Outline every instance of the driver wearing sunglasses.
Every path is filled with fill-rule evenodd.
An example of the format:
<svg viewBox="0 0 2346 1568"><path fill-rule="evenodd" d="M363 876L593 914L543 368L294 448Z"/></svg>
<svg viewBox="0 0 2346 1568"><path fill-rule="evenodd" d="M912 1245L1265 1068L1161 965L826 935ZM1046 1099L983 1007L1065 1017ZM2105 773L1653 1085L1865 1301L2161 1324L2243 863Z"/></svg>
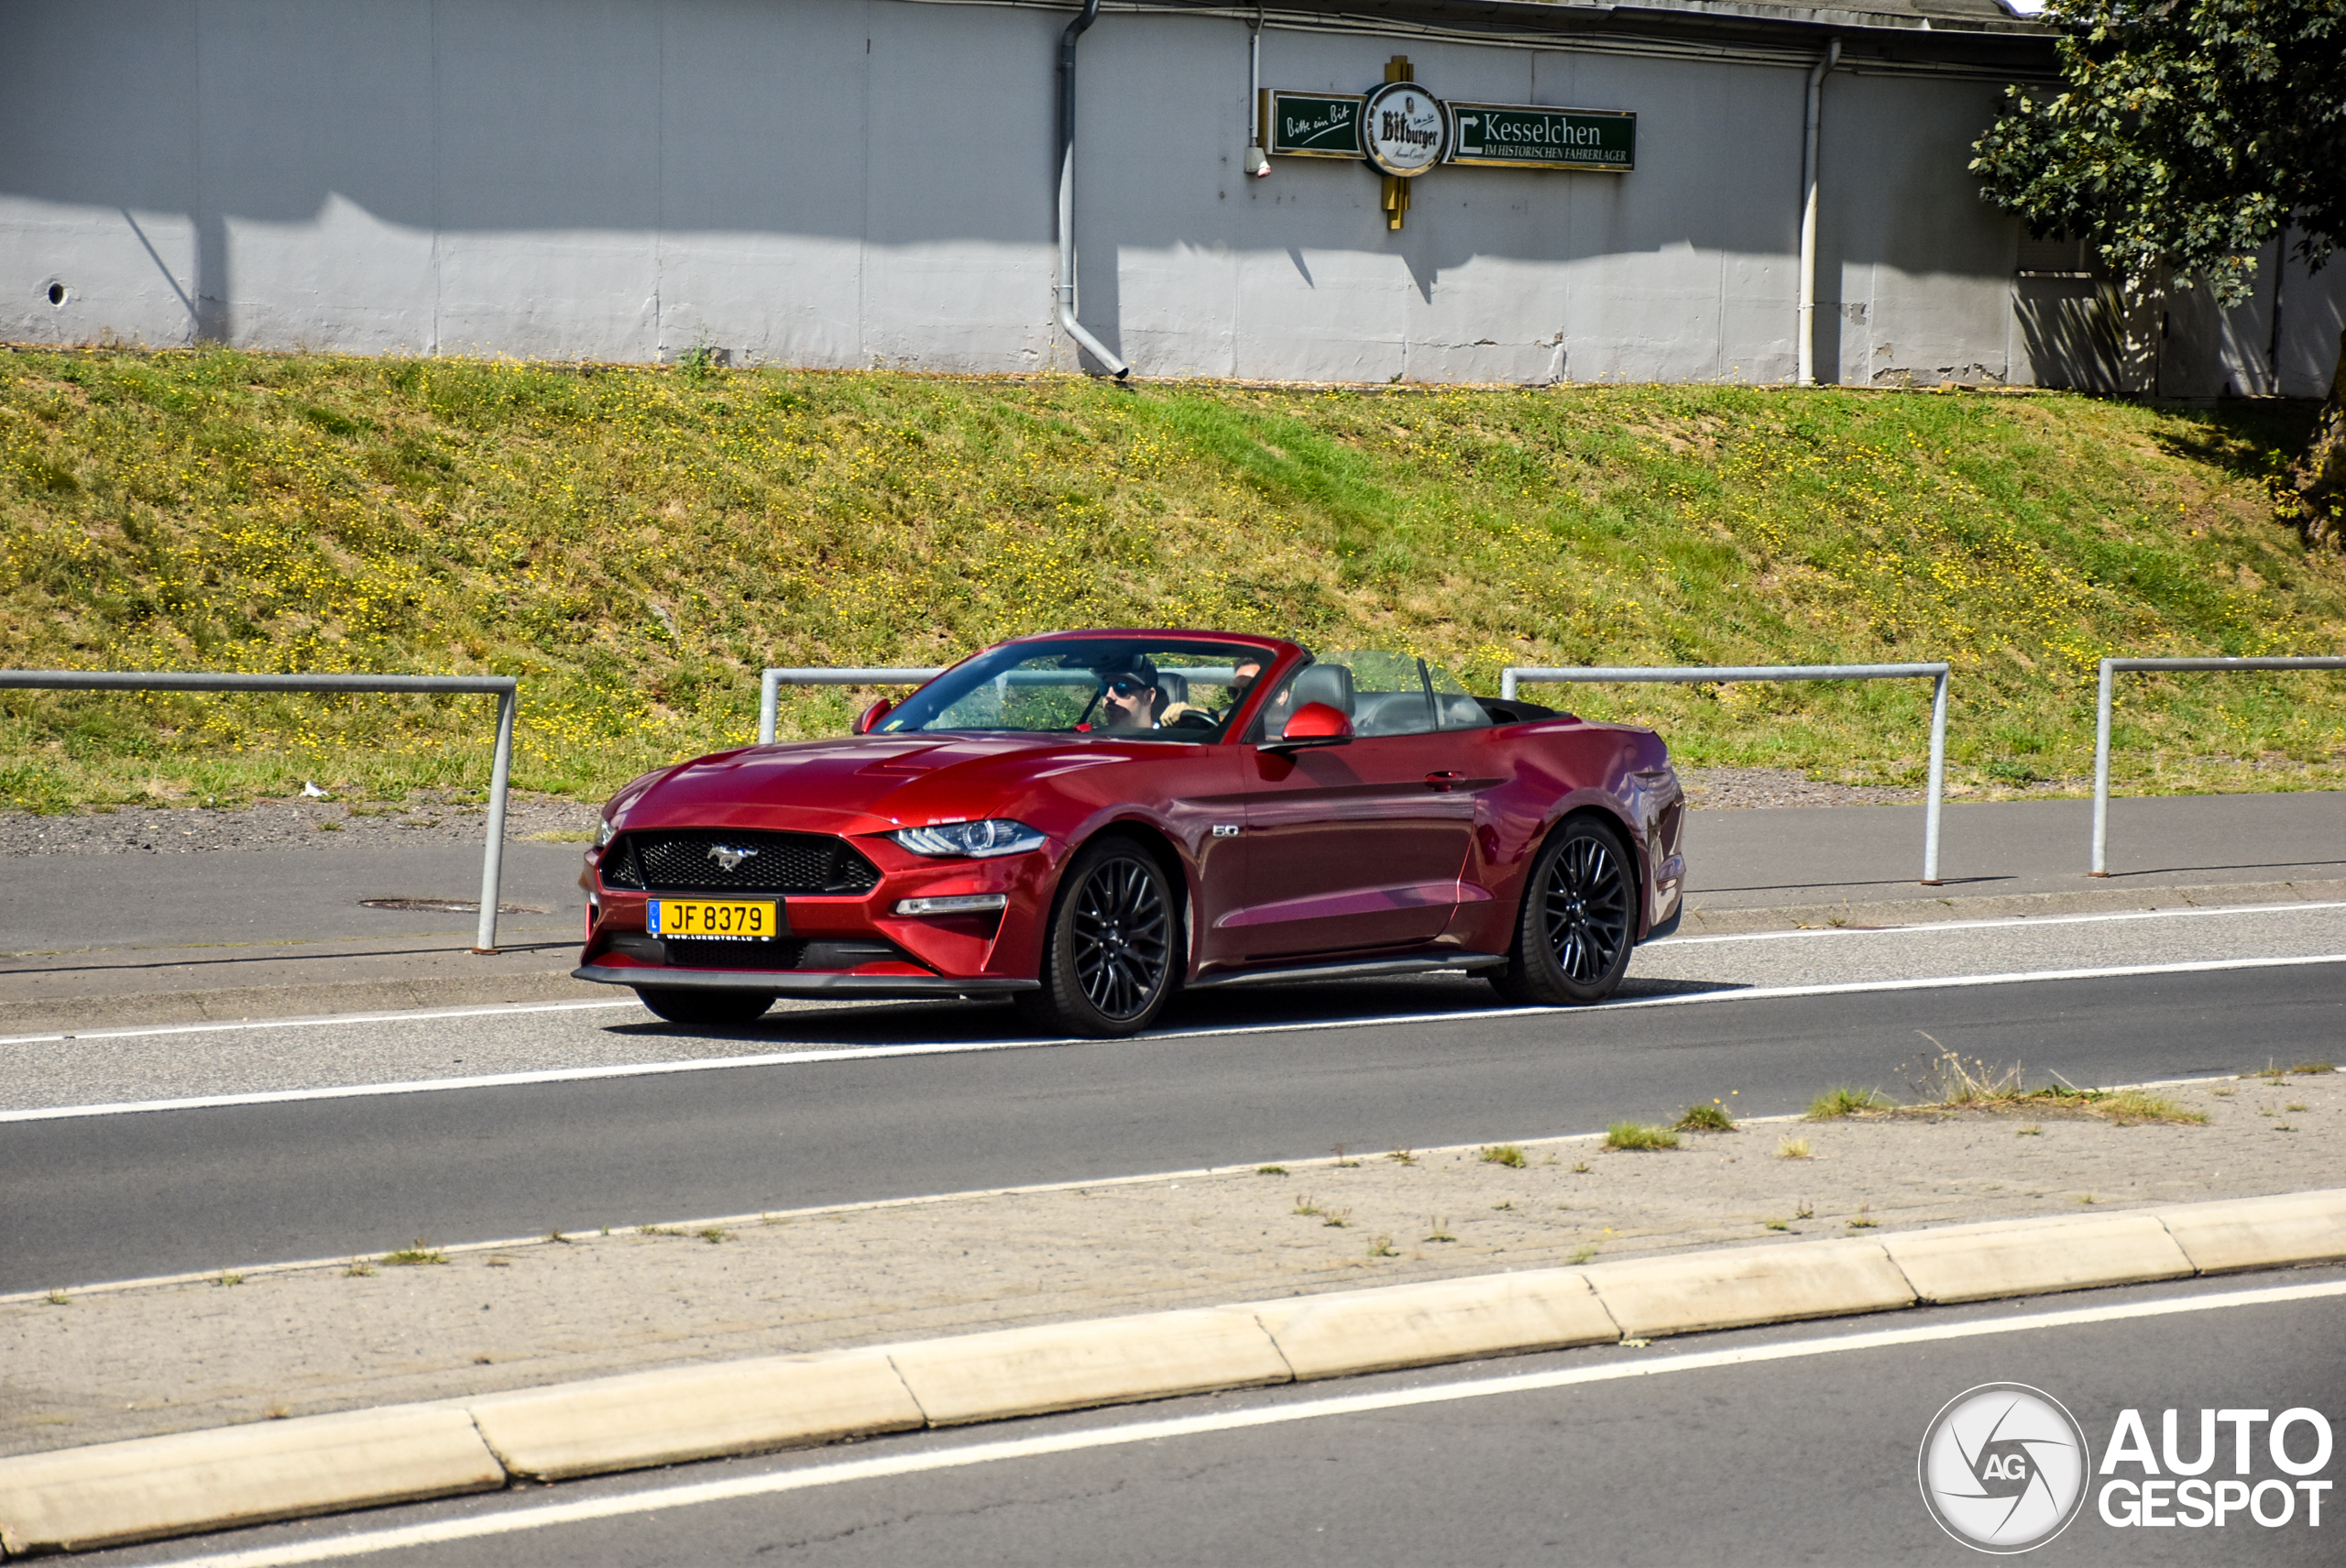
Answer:
<svg viewBox="0 0 2346 1568"><path fill-rule="evenodd" d="M1094 673L1103 683L1095 729L1109 731L1146 730L1156 728L1156 710L1158 696L1154 662L1144 655L1135 654L1125 660L1095 668Z"/></svg>

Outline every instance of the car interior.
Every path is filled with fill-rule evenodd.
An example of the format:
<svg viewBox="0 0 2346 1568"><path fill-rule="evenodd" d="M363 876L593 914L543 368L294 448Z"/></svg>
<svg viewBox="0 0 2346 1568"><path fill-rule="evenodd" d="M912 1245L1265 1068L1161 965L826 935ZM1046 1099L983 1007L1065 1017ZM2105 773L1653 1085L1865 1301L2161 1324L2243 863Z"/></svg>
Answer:
<svg viewBox="0 0 2346 1568"><path fill-rule="evenodd" d="M1355 734L1363 738L1425 733L1435 729L1469 729L1512 721L1512 715L1501 716L1490 704L1461 690L1434 690L1429 703L1428 681L1418 660L1392 654L1353 655L1354 663L1325 661L1308 665L1292 679L1289 701L1273 707L1282 717L1315 701L1333 707L1352 719ZM1357 674L1364 664L1379 671L1375 687L1361 683ZM1455 687L1456 683L1437 673L1432 685Z"/></svg>

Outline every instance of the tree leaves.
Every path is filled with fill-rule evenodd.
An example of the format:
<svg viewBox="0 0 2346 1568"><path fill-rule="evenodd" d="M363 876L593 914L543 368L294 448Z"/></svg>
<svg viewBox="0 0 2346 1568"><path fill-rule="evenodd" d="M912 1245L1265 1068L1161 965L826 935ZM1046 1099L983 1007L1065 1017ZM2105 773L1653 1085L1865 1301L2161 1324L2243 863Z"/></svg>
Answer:
<svg viewBox="0 0 2346 1568"><path fill-rule="evenodd" d="M2106 266L2139 291L2165 271L2179 285L2206 280L2222 304L2238 304L2251 293L2257 251L2287 226L2297 255L2319 267L2346 233L2346 0L2054 0L2045 16L2056 31L2064 88L2012 87L2000 120L1973 146L1984 199L2022 216L2035 236L2069 235L2088 240Z"/></svg>

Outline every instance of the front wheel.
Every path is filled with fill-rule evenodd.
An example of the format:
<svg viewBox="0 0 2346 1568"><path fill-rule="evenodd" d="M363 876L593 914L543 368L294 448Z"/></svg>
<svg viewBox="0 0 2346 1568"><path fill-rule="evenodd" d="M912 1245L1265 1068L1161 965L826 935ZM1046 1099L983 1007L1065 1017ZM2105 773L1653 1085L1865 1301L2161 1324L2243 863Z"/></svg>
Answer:
<svg viewBox="0 0 2346 1568"><path fill-rule="evenodd" d="M1039 991L1020 993L1016 1003L1030 1026L1091 1037L1115 1037L1137 1033L1154 1021L1173 990L1178 929L1170 884L1160 864L1135 842L1119 838L1096 840L1079 852L1063 879L1045 939Z"/></svg>
<svg viewBox="0 0 2346 1568"><path fill-rule="evenodd" d="M748 1024L763 1014L775 1000L772 992L722 989L639 987L635 991L641 1003L663 1020L682 1025L726 1026Z"/></svg>
<svg viewBox="0 0 2346 1568"><path fill-rule="evenodd" d="M1617 988L1627 969L1634 940L1638 894L1633 864L1617 831L1598 820L1583 817L1570 821L1543 846L1528 879L1507 966L1490 974L1492 984L1507 1001L1526 1005L1584 1004L1601 1001Z"/></svg>

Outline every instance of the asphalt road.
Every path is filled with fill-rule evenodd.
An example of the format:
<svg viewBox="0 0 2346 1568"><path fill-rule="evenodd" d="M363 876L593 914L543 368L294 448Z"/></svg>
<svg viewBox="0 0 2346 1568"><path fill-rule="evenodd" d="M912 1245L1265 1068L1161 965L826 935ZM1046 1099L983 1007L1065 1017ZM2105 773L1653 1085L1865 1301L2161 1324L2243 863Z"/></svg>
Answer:
<svg viewBox="0 0 2346 1568"><path fill-rule="evenodd" d="M2346 1270L2335 1266L1751 1330L1015 1422L501 1494L89 1557L93 1568L213 1561L238 1550L274 1549L269 1562L355 1561L435 1568L597 1563L637 1568L739 1563L849 1565L1341 1563L1354 1565L1961 1563L1980 1561L1942 1531L1923 1506L1916 1453L1942 1405L1985 1383L2020 1383L2049 1394L2077 1419L2096 1471L2107 1461L2121 1410L2140 1410L2155 1453L2165 1409L2177 1409L2189 1454L2202 1409L2346 1413ZM2104 1522L2098 1473L2073 1523L2028 1560L2047 1564L2332 1564L2345 1518L2346 1443L2330 1441L2327 1464L2302 1477L2282 1471L2255 1426L2244 1472L2224 1426L2207 1481L2237 1480L2279 1523L2233 1509L2220 1527L2127 1528ZM2285 1453L2298 1464L2313 1456L2314 1432L2299 1423ZM2315 1526L2298 1481L2330 1481ZM2110 1478L2141 1480L2143 1467L2124 1460Z"/></svg>
<svg viewBox="0 0 2346 1568"><path fill-rule="evenodd" d="M212 1025L86 1026L78 1032L1 1036L0 1121L19 1111L392 1084L766 1057L794 1048L989 1047L1016 1043L1022 1030L1006 1004L784 1002L753 1027L717 1030L661 1025L622 988L585 988L600 1001ZM1803 988L2180 964L2346 955L2346 901L2301 905L2124 912L1953 922L1925 927L1826 928L1672 938L1638 949L1620 998L1643 1001L1739 988ZM1480 980L1456 977L1234 989L1178 998L1157 1032L1165 1035L1491 1012L1497 1000Z"/></svg>
<svg viewBox="0 0 2346 1568"><path fill-rule="evenodd" d="M465 843L386 843L370 839L297 850L217 850L193 853L9 856L12 898L0 905L0 956L197 948L231 959L247 944L308 944L433 934L469 944L472 920L365 907L360 900L388 896L477 898L481 850ZM2346 878L2346 791L2119 799L2110 803L2110 881L2088 883L2090 803L2082 799L1948 805L1943 823L1943 892L1951 896L2069 892L2090 886L2143 888ZM1696 810L1688 820L1689 899L1714 909L1919 896L1924 811L1921 806ZM509 941L576 933L583 915L579 845L514 840L505 847L503 901L543 908L546 916L510 916L499 928Z"/></svg>
<svg viewBox="0 0 2346 1568"><path fill-rule="evenodd" d="M1113 1043L923 1042L929 1055L807 1052L767 1065L0 1123L0 1291L381 1250L422 1237L439 1245L915 1194L1381 1149L1584 1133L1620 1117L1656 1119L1733 1088L1747 1115L1793 1111L1838 1082L1901 1087L1938 1046L2096 1085L2334 1058L2346 1017L2346 962L2286 967L1727 999L1575 1011L1409 1016L1383 1024L1238 1023L1173 1036ZM867 1014L882 1037L903 1027ZM166 1042L201 1050L203 1035ZM433 1025L461 1036L466 1019Z"/></svg>

